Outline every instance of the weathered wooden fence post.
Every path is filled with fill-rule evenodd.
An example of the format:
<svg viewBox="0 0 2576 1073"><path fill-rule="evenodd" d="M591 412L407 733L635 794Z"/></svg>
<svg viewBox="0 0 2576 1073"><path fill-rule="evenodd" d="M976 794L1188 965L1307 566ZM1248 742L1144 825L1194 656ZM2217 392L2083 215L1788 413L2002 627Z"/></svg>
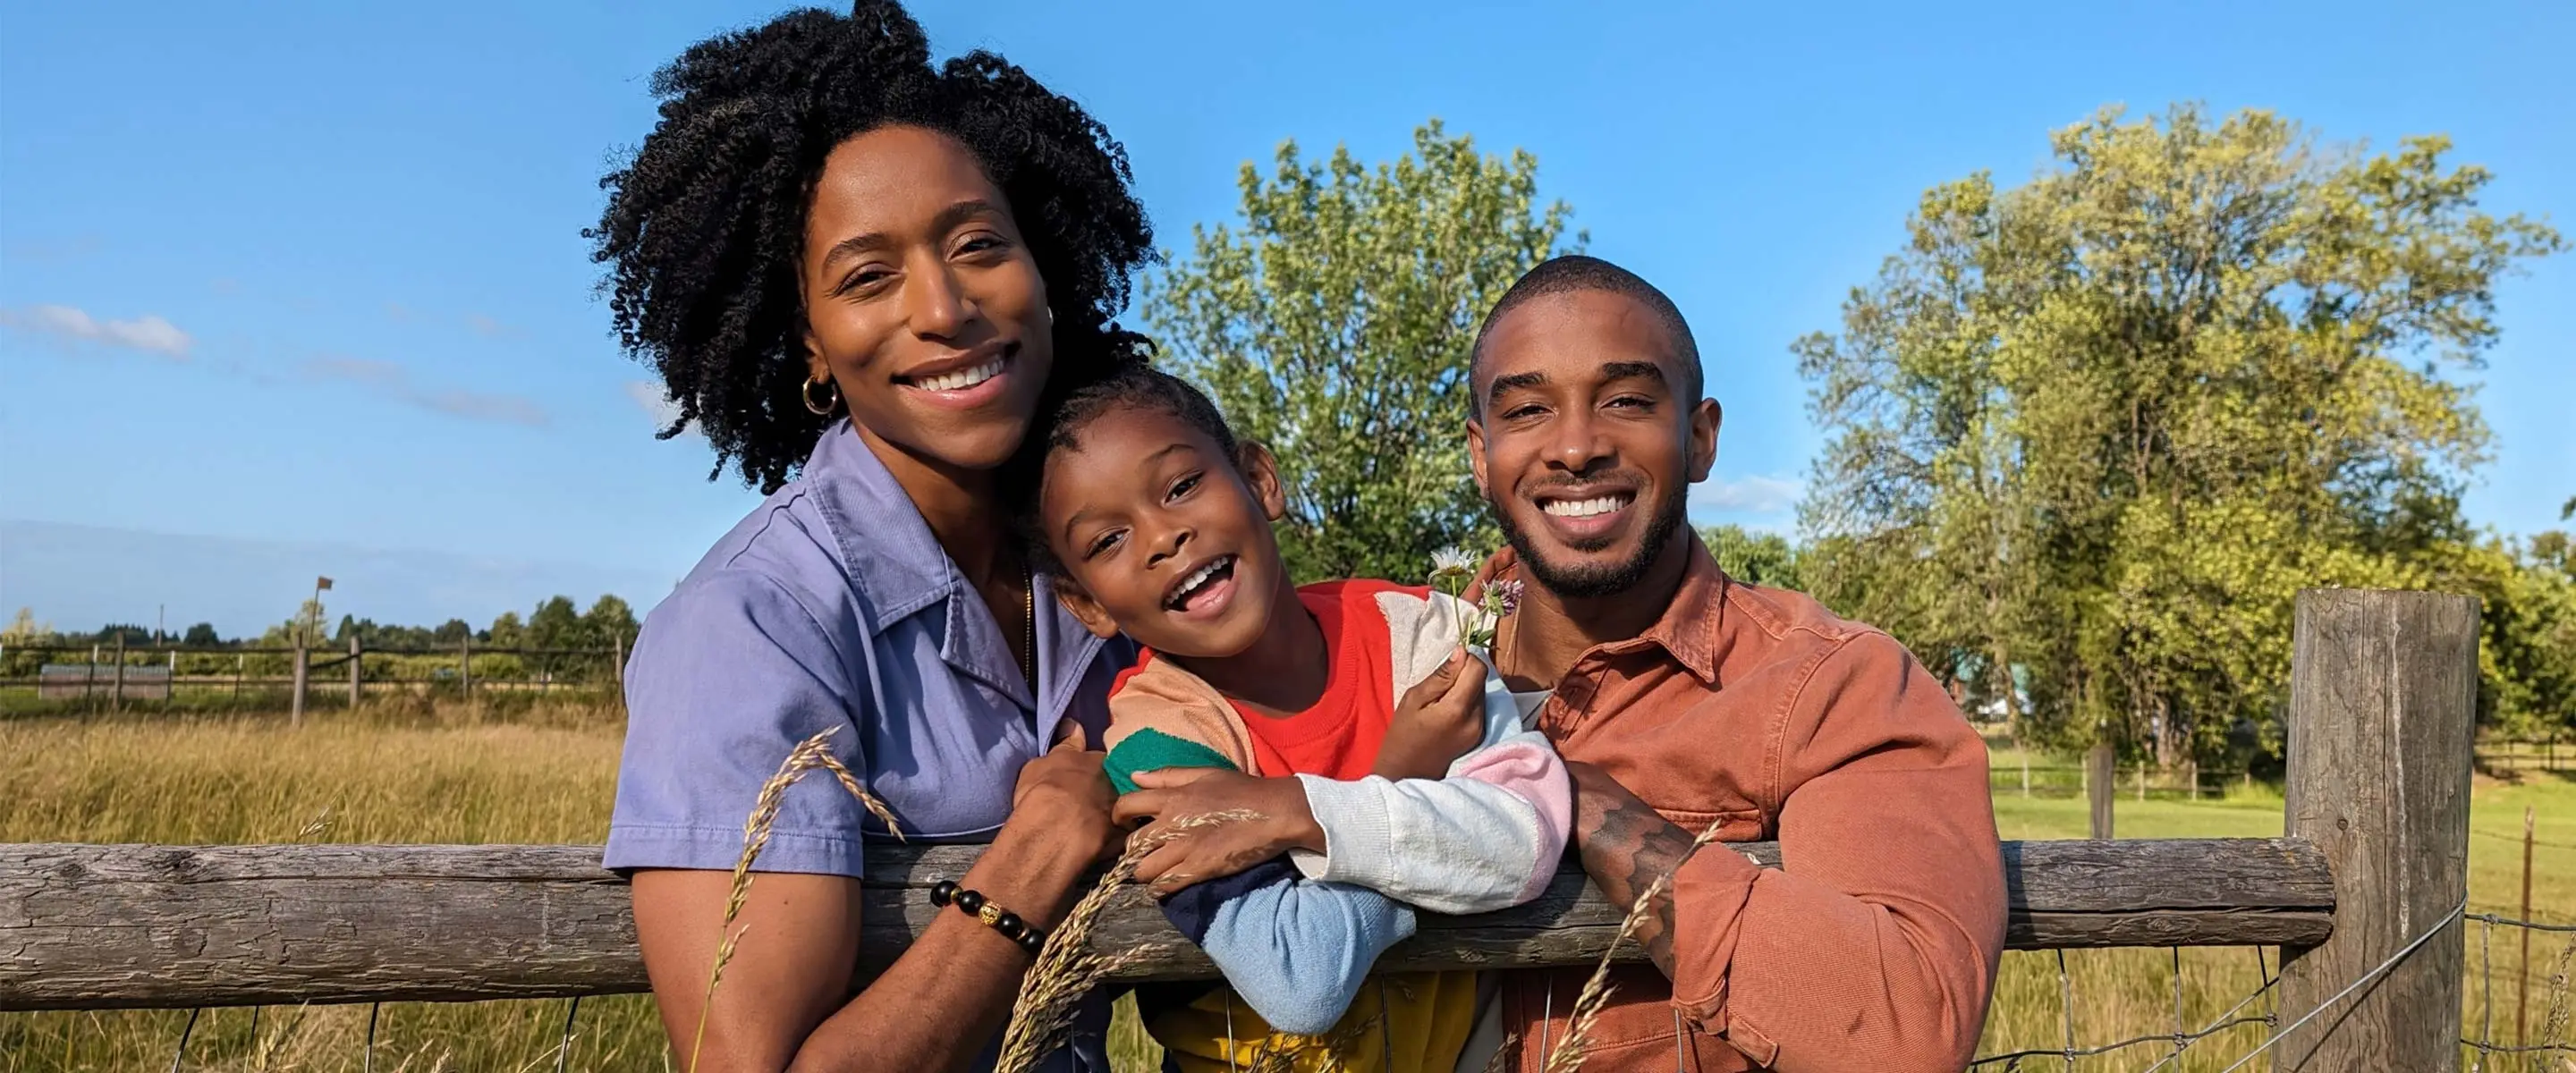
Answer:
<svg viewBox="0 0 2576 1073"><path fill-rule="evenodd" d="M126 674L126 640L121 630L116 637L115 652L116 661L111 702L112 710L121 711L124 697Z"/></svg>
<svg viewBox="0 0 2576 1073"><path fill-rule="evenodd" d="M2442 923L2466 898L2471 763L2477 683L2477 602L2471 597L2422 592L2307 590L2297 594L2287 751L2286 832L2321 847L2333 871L2337 900L2333 933L2321 946L2284 949L2280 1015L2285 1025L2314 1011L2317 1015L2283 1038L2274 1055L2278 1070L2458 1070L2463 998L2464 932L2457 921ZM2377 978L2319 1009L2439 924L2442 930Z"/></svg>
<svg viewBox="0 0 2576 1073"><path fill-rule="evenodd" d="M290 710L290 727L300 727L306 704L309 673L309 651L303 639L299 637L292 654L292 686Z"/></svg>
<svg viewBox="0 0 2576 1073"><path fill-rule="evenodd" d="M2098 741L2085 756L2085 782L2090 812L2090 838L2108 840L2113 838L2113 797L2115 792L2116 758L2112 745L2106 740Z"/></svg>
<svg viewBox="0 0 2576 1073"><path fill-rule="evenodd" d="M472 636L470 630L461 641L459 672L460 694L470 712L473 699L471 666L472 652L471 648Z"/></svg>
<svg viewBox="0 0 2576 1073"><path fill-rule="evenodd" d="M352 710L360 704L362 688L362 644L356 632L352 629L348 644L348 685L347 704Z"/></svg>

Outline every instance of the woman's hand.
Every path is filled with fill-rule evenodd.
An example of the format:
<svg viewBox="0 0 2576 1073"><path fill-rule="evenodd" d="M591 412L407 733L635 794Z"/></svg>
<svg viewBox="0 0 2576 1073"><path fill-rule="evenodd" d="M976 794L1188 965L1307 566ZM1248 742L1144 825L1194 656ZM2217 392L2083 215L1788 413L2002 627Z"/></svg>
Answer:
<svg viewBox="0 0 2576 1073"><path fill-rule="evenodd" d="M1086 750L1078 737L1069 737L1021 768L1014 788L1012 813L988 850L961 882L1041 927L1052 927L1078 896L1082 874L1121 851L1125 832L1111 820L1111 809L1118 797L1103 770L1105 754Z"/></svg>
<svg viewBox="0 0 2576 1073"><path fill-rule="evenodd" d="M1372 770L1374 774L1391 779L1443 777L1456 759L1475 748L1484 738L1483 707L1484 665L1473 655L1461 648L1432 674L1409 689L1398 704Z"/></svg>
<svg viewBox="0 0 2576 1073"><path fill-rule="evenodd" d="M1324 836L1309 810L1302 781L1292 777L1264 778L1216 768L1182 768L1142 772L1134 777L1139 790L1118 799L1114 815L1121 824L1151 820L1130 837L1138 842L1168 838L1141 861L1135 879L1150 886L1156 897L1165 897L1189 885L1235 874L1294 849L1324 850ZM1192 820L1187 827L1174 827L1182 820Z"/></svg>

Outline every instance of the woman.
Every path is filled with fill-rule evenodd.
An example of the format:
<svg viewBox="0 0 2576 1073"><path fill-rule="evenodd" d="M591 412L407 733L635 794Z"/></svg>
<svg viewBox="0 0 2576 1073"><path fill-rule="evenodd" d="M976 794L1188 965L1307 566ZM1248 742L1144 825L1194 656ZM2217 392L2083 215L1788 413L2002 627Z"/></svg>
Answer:
<svg viewBox="0 0 2576 1073"><path fill-rule="evenodd" d="M934 69L921 29L895 4L863 1L848 18L810 10L698 44L655 78L662 117L626 169L608 176L609 204L595 238L624 346L659 371L684 427L693 423L727 463L771 493L648 618L628 672L630 723L605 865L631 873L639 943L672 1046L702 1070L940 1070L985 1066L1030 955L1008 928L942 908L906 954L851 997L861 921L862 842L889 836L828 776L787 791L712 1003L705 998L744 820L764 782L800 740L830 729L829 748L887 804L908 839L991 842L960 884L1038 929L1051 928L1075 898L1080 875L1119 844L1097 753L1107 686L1133 649L1091 637L1030 573L1010 542L994 479L1046 397L1141 356L1145 343L1109 322L1152 245L1120 148L1094 120L999 57L978 51ZM1104 1069L1105 1004L1093 1007L1054 1069Z"/></svg>

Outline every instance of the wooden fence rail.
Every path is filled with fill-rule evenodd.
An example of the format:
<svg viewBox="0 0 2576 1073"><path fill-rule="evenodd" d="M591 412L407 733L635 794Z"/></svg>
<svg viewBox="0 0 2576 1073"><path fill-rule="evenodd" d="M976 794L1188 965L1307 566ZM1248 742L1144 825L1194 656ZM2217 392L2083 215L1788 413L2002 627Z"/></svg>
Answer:
<svg viewBox="0 0 2576 1073"><path fill-rule="evenodd" d="M554 997L644 990L624 881L598 867L598 846L369 846L283 845L219 847L49 844L0 846L0 1011ZM2318 943L2331 934L2335 892L2323 854L2290 838L2006 843L2011 943L2020 948ZM1496 968L1593 963L1608 947L1621 917L1571 868L1533 903L1504 912L1452 919L1425 913L1420 934L1388 953L1380 964L1399 969ZM980 846L871 848L861 963L870 974L897 956L936 913L923 894L931 883L964 875ZM1213 978L1214 967L1134 888L1102 919L1093 941L1105 949L1149 948L1154 954L1127 979ZM1776 866L1777 846L1758 843L1729 847Z"/></svg>
<svg viewBox="0 0 2576 1073"><path fill-rule="evenodd" d="M2289 698L2284 838L2005 843L2011 946L2018 948L2219 945L2279 946L2283 959L2277 1069L2457 1070L2460 1054L2469 792L2478 664L2476 600L2433 593L2318 590L2298 595ZM0 845L0 1011L550 997L638 991L645 987L623 880L598 868L596 846L168 846ZM1419 933L1380 961L1393 969L1510 968L1639 958L1637 949L1609 950L1620 917L1576 871L1564 870L1539 900L1505 912L1454 919L1425 914ZM922 889L966 872L976 846L871 848L860 966L869 976L898 955L935 914ZM1128 979L1211 978L1212 965L1131 887L1093 936L1103 948L1145 950ZM1709 846L1780 866L1774 844Z"/></svg>

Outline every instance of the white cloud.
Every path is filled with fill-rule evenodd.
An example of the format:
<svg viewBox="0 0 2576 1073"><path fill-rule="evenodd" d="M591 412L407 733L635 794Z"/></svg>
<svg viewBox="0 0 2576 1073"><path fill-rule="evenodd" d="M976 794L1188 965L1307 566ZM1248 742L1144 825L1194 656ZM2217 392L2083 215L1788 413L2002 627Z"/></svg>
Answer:
<svg viewBox="0 0 2576 1073"><path fill-rule="evenodd" d="M654 382L637 380L625 382L624 389L631 401L652 418L657 431L668 428L680 418L680 406L667 397L662 386Z"/></svg>
<svg viewBox="0 0 2576 1073"><path fill-rule="evenodd" d="M1753 514L1781 514L1793 509L1803 493L1803 485L1795 480L1759 475L1754 475L1732 480L1713 478L1694 487L1688 505L1699 510L1737 512Z"/></svg>
<svg viewBox="0 0 2576 1073"><path fill-rule="evenodd" d="M131 320L101 320L80 309L63 305L41 304L20 309L0 310L0 324L74 343L89 343L155 353L177 360L189 360L193 338L161 316L150 314Z"/></svg>
<svg viewBox="0 0 2576 1073"><path fill-rule="evenodd" d="M394 362L350 357L323 357L306 362L302 371L307 379L353 384L405 404L460 418L539 427L549 424L549 416L535 401L520 395L480 392L457 389L429 389L413 383L408 368Z"/></svg>
<svg viewBox="0 0 2576 1073"><path fill-rule="evenodd" d="M477 335L492 339L513 338L521 334L520 330L515 326L504 323L492 317L478 313L467 313L463 319L464 324Z"/></svg>

